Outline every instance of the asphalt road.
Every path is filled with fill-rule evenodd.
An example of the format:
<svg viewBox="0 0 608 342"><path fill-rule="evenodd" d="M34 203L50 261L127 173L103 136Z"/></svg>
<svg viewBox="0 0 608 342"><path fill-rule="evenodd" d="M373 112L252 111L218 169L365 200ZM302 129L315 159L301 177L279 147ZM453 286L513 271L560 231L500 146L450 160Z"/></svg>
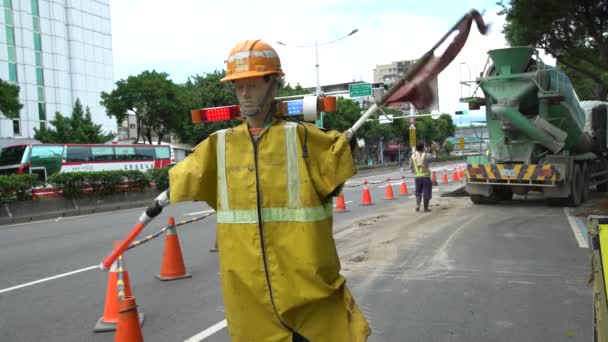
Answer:
<svg viewBox="0 0 608 342"><path fill-rule="evenodd" d="M433 214L414 213L412 196L397 196L400 180L392 182L396 200L384 201L386 183L370 185L374 206L361 206L363 178L356 177L347 182L344 192L348 212L334 215L336 239L348 282L374 331L370 341L568 341L589 340L591 331L591 293L586 281L589 274L588 250L579 248L561 208L549 208L539 201L519 202L497 206L474 206L465 198L441 198L437 195L444 190L458 187L457 183L440 186L433 201ZM0 227L0 341L113 341L113 333L93 333L93 327L102 314L108 275L97 270L90 270L14 289L16 286L96 265L110 251L113 240L124 238L142 209L123 211L10 226ZM214 241L215 217L211 216L205 220L180 227L179 235L186 265L193 278L171 282L160 282L153 277L159 271L164 239L159 238L128 252L125 259L140 312L145 314L143 333L146 341L184 341L224 320L216 255L208 252ZM186 203L167 208L159 218L146 228L146 233L154 233L164 226L170 214L179 221L193 217L209 208L200 203ZM371 182L399 178L402 174L398 171L364 178ZM208 341L230 341L225 328L203 340ZM408 179L408 190L413 191L413 183Z"/></svg>

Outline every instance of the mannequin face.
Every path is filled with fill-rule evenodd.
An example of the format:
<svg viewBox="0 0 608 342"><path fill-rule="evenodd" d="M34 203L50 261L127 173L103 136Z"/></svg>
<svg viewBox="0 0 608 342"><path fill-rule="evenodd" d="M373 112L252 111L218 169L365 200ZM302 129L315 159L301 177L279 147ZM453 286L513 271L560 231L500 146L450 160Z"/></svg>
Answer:
<svg viewBox="0 0 608 342"><path fill-rule="evenodd" d="M267 82L261 77L253 77L255 78L240 79L233 81L236 89L236 95L238 99L241 112L245 117L255 116L261 113L265 116L270 104L274 99L276 95L276 88L272 79ZM267 93L271 91L271 96ZM275 89L268 89L272 87Z"/></svg>

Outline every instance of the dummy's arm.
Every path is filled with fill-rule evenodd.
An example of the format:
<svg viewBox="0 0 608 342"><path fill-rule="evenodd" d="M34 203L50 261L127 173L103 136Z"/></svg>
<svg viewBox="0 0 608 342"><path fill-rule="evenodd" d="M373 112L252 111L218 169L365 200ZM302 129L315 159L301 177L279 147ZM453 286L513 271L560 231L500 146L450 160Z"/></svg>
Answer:
<svg viewBox="0 0 608 342"><path fill-rule="evenodd" d="M160 214L164 208L170 204L169 195L169 188L156 197L152 205L147 208L140 216L138 222L125 240L123 240L120 246L112 252L109 256L104 259L100 265L100 270L108 270L117 258L124 253L124 252L137 236L152 219Z"/></svg>

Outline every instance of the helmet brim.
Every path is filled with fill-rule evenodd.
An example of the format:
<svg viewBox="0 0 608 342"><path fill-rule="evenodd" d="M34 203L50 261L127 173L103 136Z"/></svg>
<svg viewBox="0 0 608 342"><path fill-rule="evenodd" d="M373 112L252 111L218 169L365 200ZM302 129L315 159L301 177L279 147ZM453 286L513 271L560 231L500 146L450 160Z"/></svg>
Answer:
<svg viewBox="0 0 608 342"><path fill-rule="evenodd" d="M251 78L257 77L261 77L272 74L276 74L280 77L284 77L285 75L282 71L279 73L276 71L266 71L262 72L258 71L250 71L246 72L242 72L231 75L225 77L220 80L221 82L234 81L232 80Z"/></svg>

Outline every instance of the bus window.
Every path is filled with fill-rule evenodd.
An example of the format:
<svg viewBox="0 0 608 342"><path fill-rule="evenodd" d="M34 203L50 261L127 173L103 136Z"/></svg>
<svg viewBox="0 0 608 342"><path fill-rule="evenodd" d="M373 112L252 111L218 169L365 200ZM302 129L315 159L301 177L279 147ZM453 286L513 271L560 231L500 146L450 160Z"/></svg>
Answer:
<svg viewBox="0 0 608 342"><path fill-rule="evenodd" d="M44 175L49 176L60 171L64 147L62 146L58 146L33 145L30 160L31 173L37 173L41 179L44 179Z"/></svg>
<svg viewBox="0 0 608 342"><path fill-rule="evenodd" d="M24 153L27 147L26 145L22 145L18 146L15 146L3 148L0 152L0 166L6 166L20 164L25 163L27 157Z"/></svg>
<svg viewBox="0 0 608 342"><path fill-rule="evenodd" d="M170 149L167 147L155 147L155 151L156 159L170 159Z"/></svg>
<svg viewBox="0 0 608 342"><path fill-rule="evenodd" d="M92 160L95 161L110 161L115 159L114 150L114 148L110 146L111 147L101 146L92 146L91 149Z"/></svg>
<svg viewBox="0 0 608 342"><path fill-rule="evenodd" d="M66 161L69 162L85 162L91 160L91 147L87 146L67 146L67 150Z"/></svg>
<svg viewBox="0 0 608 342"><path fill-rule="evenodd" d="M116 159L119 160L131 160L135 159L135 148L133 147L120 147L116 146L115 149Z"/></svg>
<svg viewBox="0 0 608 342"><path fill-rule="evenodd" d="M153 160L155 156L154 157L155 150L154 152L154 147L135 147L135 149L136 159L141 160Z"/></svg>

